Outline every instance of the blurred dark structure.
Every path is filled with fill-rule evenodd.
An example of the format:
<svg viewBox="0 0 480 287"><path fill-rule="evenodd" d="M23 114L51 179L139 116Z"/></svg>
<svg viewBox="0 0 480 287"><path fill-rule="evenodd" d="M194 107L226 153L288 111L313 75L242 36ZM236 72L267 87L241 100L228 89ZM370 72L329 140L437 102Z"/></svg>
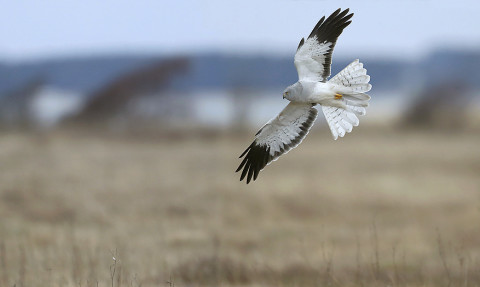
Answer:
<svg viewBox="0 0 480 287"><path fill-rule="evenodd" d="M73 122L100 125L108 124L112 121L119 119L123 119L132 116L129 106L135 101L142 97L162 97L161 91L168 86L170 78L178 74L184 73L188 67L188 60L185 58L176 58L162 61L130 72L112 81L91 95L82 112L67 121L71 123Z"/></svg>
<svg viewBox="0 0 480 287"><path fill-rule="evenodd" d="M465 127L465 123L468 122L467 116L467 112L471 98L472 90L470 85L460 80L458 81L448 81L428 86L422 90L418 96L414 100L411 105L407 110L401 122L401 127L414 128L443 129L461 129Z"/></svg>

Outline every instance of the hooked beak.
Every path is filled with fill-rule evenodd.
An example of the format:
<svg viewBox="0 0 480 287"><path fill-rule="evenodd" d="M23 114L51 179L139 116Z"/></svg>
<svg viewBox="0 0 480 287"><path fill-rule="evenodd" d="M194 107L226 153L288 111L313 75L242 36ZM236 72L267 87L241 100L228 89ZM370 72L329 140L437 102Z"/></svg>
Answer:
<svg viewBox="0 0 480 287"><path fill-rule="evenodd" d="M283 99L285 99L285 93L283 93Z"/></svg>

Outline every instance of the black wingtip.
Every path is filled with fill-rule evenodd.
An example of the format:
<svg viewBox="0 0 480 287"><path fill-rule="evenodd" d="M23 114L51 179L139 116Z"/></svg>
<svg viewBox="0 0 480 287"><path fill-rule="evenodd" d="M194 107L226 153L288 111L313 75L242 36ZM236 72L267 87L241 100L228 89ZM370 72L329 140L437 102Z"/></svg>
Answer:
<svg viewBox="0 0 480 287"><path fill-rule="evenodd" d="M297 51L303 46L304 42L304 38L302 38L297 48Z"/></svg>
<svg viewBox="0 0 480 287"><path fill-rule="evenodd" d="M235 172L237 172L241 170L242 168L246 163L248 159L246 158L244 158L239 166L236 170Z"/></svg>
<svg viewBox="0 0 480 287"><path fill-rule="evenodd" d="M247 184L253 180L254 182L258 176L260 171L266 166L271 159L270 154L270 150L267 146L263 146L257 145L255 140L246 150L241 156L245 156L240 164L237 169L236 172L242 171L240 178L240 182L245 179Z"/></svg>
<svg viewBox="0 0 480 287"><path fill-rule="evenodd" d="M240 182L245 178L247 184L256 180L261 170L268 164L286 152L295 147L301 142L306 135L313 124L318 114L318 109L314 108L315 104L312 104L306 112L308 112L301 118L301 122L296 121L294 126L298 134L288 142L277 142L276 148L273 151L270 146L262 142L259 144L256 138L242 154L239 158L244 157L237 169L236 172L242 171L240 178Z"/></svg>
<svg viewBox="0 0 480 287"><path fill-rule="evenodd" d="M337 38L342 32L346 26L341 27L342 25L353 17L354 13L349 13L350 9L348 8L342 11L339 7L337 10L330 15L325 19L325 16L323 16L313 29L308 38L309 38L315 35L317 36L319 42L323 42L325 40L332 42L335 42ZM325 33L325 39L322 38L322 33Z"/></svg>
<svg viewBox="0 0 480 287"><path fill-rule="evenodd" d="M331 43L331 44L328 50L325 54L324 70L321 76L325 81L330 75L331 56L337 40L340 35L347 26L351 23L351 19L354 14L352 13L348 14L351 10L348 8L342 11L343 9L339 8L324 20L325 16L324 15L311 32L308 39L315 37L317 42L321 44L325 42Z"/></svg>

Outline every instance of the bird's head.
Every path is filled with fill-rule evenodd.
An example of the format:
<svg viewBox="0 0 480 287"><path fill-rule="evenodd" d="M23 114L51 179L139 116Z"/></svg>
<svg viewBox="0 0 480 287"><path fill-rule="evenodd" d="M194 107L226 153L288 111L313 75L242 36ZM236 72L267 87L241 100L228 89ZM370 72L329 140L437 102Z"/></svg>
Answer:
<svg viewBox="0 0 480 287"><path fill-rule="evenodd" d="M283 95L283 99L293 100L294 98L302 93L303 89L302 85L298 82L290 86L285 89Z"/></svg>

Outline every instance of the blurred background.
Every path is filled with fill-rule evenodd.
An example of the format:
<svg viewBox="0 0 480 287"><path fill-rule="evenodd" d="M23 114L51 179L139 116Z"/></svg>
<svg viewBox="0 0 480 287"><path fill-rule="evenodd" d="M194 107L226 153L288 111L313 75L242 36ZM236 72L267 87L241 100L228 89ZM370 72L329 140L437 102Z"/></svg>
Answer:
<svg viewBox="0 0 480 287"><path fill-rule="evenodd" d="M480 286L480 115L480 26L478 1L238 1L87 1L12 1L3 3L0 18L0 286ZM262 171L257 181L246 186L235 172L240 154L251 142L256 131L288 103L281 98L284 88L298 80L292 57L301 38L307 36L319 19L341 7L355 12L352 24L341 34L333 55L332 76L358 57L371 77L370 108L352 133L334 142L322 114L303 144Z"/></svg>

